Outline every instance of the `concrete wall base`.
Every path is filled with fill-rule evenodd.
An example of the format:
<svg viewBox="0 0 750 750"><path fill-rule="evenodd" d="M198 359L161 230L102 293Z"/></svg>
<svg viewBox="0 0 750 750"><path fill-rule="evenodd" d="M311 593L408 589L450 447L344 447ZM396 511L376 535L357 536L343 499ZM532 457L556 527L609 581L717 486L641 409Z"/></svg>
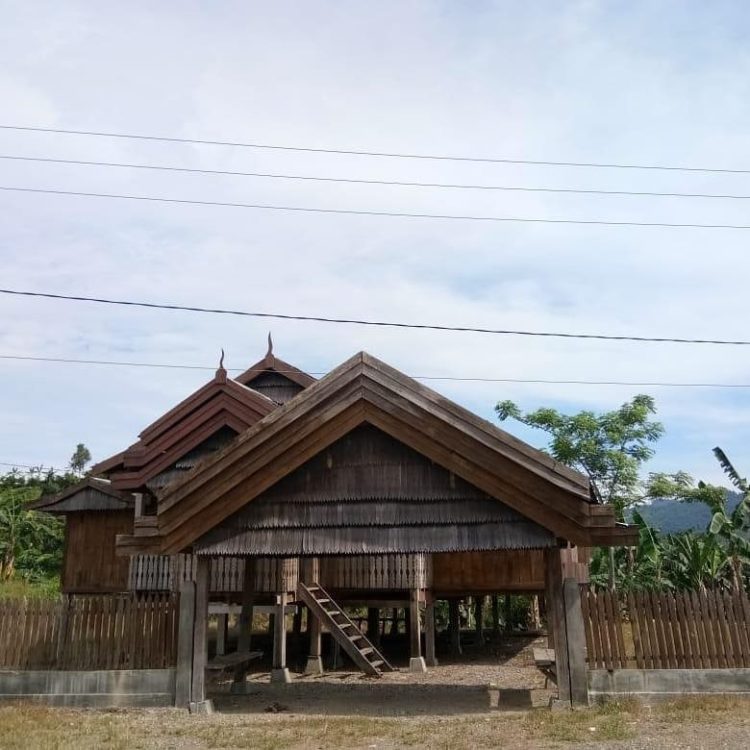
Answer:
<svg viewBox="0 0 750 750"><path fill-rule="evenodd" d="M102 708L115 707L150 707L173 706L175 699L175 669L148 669L138 670L46 671L40 670L14 671L0 670L0 701L30 701L55 706Z"/></svg>
<svg viewBox="0 0 750 750"><path fill-rule="evenodd" d="M733 668L729 669L622 669L610 671L604 670L589 670L589 701L594 702L627 698L637 698L645 701L674 699L678 697L718 694L743 695L750 695L750 668Z"/></svg>
<svg viewBox="0 0 750 750"><path fill-rule="evenodd" d="M280 669L273 669L270 674L270 681L273 683L284 683L286 684L291 683L291 678L290 673L288 668L282 668Z"/></svg>

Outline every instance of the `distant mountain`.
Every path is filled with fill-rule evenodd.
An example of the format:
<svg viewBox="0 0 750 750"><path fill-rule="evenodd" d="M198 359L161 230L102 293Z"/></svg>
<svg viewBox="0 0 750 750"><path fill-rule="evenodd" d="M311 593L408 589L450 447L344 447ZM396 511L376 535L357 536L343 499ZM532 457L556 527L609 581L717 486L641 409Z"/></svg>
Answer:
<svg viewBox="0 0 750 750"><path fill-rule="evenodd" d="M688 503L669 499L656 500L647 505L638 506L638 510L649 525L664 533L673 533L690 530L700 532L705 531L711 519L710 510L703 503ZM740 500L740 493L730 493L728 504L730 511L734 509Z"/></svg>

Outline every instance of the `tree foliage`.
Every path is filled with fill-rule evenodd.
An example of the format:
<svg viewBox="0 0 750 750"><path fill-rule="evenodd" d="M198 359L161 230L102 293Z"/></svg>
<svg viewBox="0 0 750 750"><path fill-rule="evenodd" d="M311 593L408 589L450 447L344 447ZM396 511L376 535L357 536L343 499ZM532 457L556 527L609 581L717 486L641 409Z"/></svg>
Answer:
<svg viewBox="0 0 750 750"><path fill-rule="evenodd" d="M48 514L29 509L29 504L43 495L55 494L79 481L80 477L73 472L57 473L40 468L25 473L15 470L0 476L0 581L7 581L14 577L20 577L33 582L59 574L62 558L64 525L61 520Z"/></svg>
<svg viewBox="0 0 750 750"><path fill-rule="evenodd" d="M618 520L624 520L626 509L644 498L649 492L640 481L640 469L654 454L653 446L665 431L661 423L650 418L656 413L654 400L648 395L638 395L618 409L599 414L586 410L569 416L547 406L525 414L513 401L500 401L495 408L500 421L512 418L526 425L543 431L551 436L547 450L557 460L586 474L603 502L613 504Z"/></svg>

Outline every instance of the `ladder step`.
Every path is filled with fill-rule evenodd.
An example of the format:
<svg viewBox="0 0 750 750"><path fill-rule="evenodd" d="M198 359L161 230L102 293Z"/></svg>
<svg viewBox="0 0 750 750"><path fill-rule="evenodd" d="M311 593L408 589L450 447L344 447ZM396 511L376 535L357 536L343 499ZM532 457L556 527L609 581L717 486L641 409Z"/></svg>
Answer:
<svg viewBox="0 0 750 750"><path fill-rule="evenodd" d="M367 647L359 649L360 653L364 656L366 656L369 654L374 653L374 648L370 647Z"/></svg>
<svg viewBox="0 0 750 750"><path fill-rule="evenodd" d="M380 660L375 660L377 661L372 661L371 664L373 667L378 668L383 664L384 664L384 661Z"/></svg>
<svg viewBox="0 0 750 750"><path fill-rule="evenodd" d="M347 637L352 641L362 640L366 640L364 636L360 634L355 634L357 635L351 635Z"/></svg>

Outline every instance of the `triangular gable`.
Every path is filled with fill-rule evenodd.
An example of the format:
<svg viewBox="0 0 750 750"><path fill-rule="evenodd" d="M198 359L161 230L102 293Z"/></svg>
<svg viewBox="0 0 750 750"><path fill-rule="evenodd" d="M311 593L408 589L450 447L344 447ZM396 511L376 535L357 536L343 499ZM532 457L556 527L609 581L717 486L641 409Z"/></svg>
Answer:
<svg viewBox="0 0 750 750"><path fill-rule="evenodd" d="M196 554L301 556L475 551L498 549L537 549L556 546L555 535L489 495L370 424L363 424L327 447L192 544Z"/></svg>
<svg viewBox="0 0 750 750"><path fill-rule="evenodd" d="M139 441L123 452L94 466L91 472L109 476L116 487L124 489L138 487L180 458L223 427L228 427L239 433L256 423L278 406L265 396L227 377L224 368L218 370L214 379L189 396L141 432Z"/></svg>
<svg viewBox="0 0 750 750"><path fill-rule="evenodd" d="M427 457L562 538L579 545L633 543L633 529L616 526L612 508L591 503L589 482L585 477L369 355L359 353L248 430L223 451L165 491L158 502L157 535L149 541L125 537L118 543L124 553L141 545L166 552L181 551L309 459L360 424L369 423Z"/></svg>
<svg viewBox="0 0 750 750"><path fill-rule="evenodd" d="M129 510L134 509L134 499L131 493L124 493L113 489L109 482L91 477L87 478L77 484L57 494L44 496L29 504L30 509L52 513L67 513L81 511Z"/></svg>
<svg viewBox="0 0 750 750"><path fill-rule="evenodd" d="M286 380L299 386L303 389L308 387L315 383L316 379L298 368L276 357L273 353L272 343L269 336L269 348L264 358L254 364L234 379L238 382L252 388L252 383L264 374L270 372L282 375Z"/></svg>

